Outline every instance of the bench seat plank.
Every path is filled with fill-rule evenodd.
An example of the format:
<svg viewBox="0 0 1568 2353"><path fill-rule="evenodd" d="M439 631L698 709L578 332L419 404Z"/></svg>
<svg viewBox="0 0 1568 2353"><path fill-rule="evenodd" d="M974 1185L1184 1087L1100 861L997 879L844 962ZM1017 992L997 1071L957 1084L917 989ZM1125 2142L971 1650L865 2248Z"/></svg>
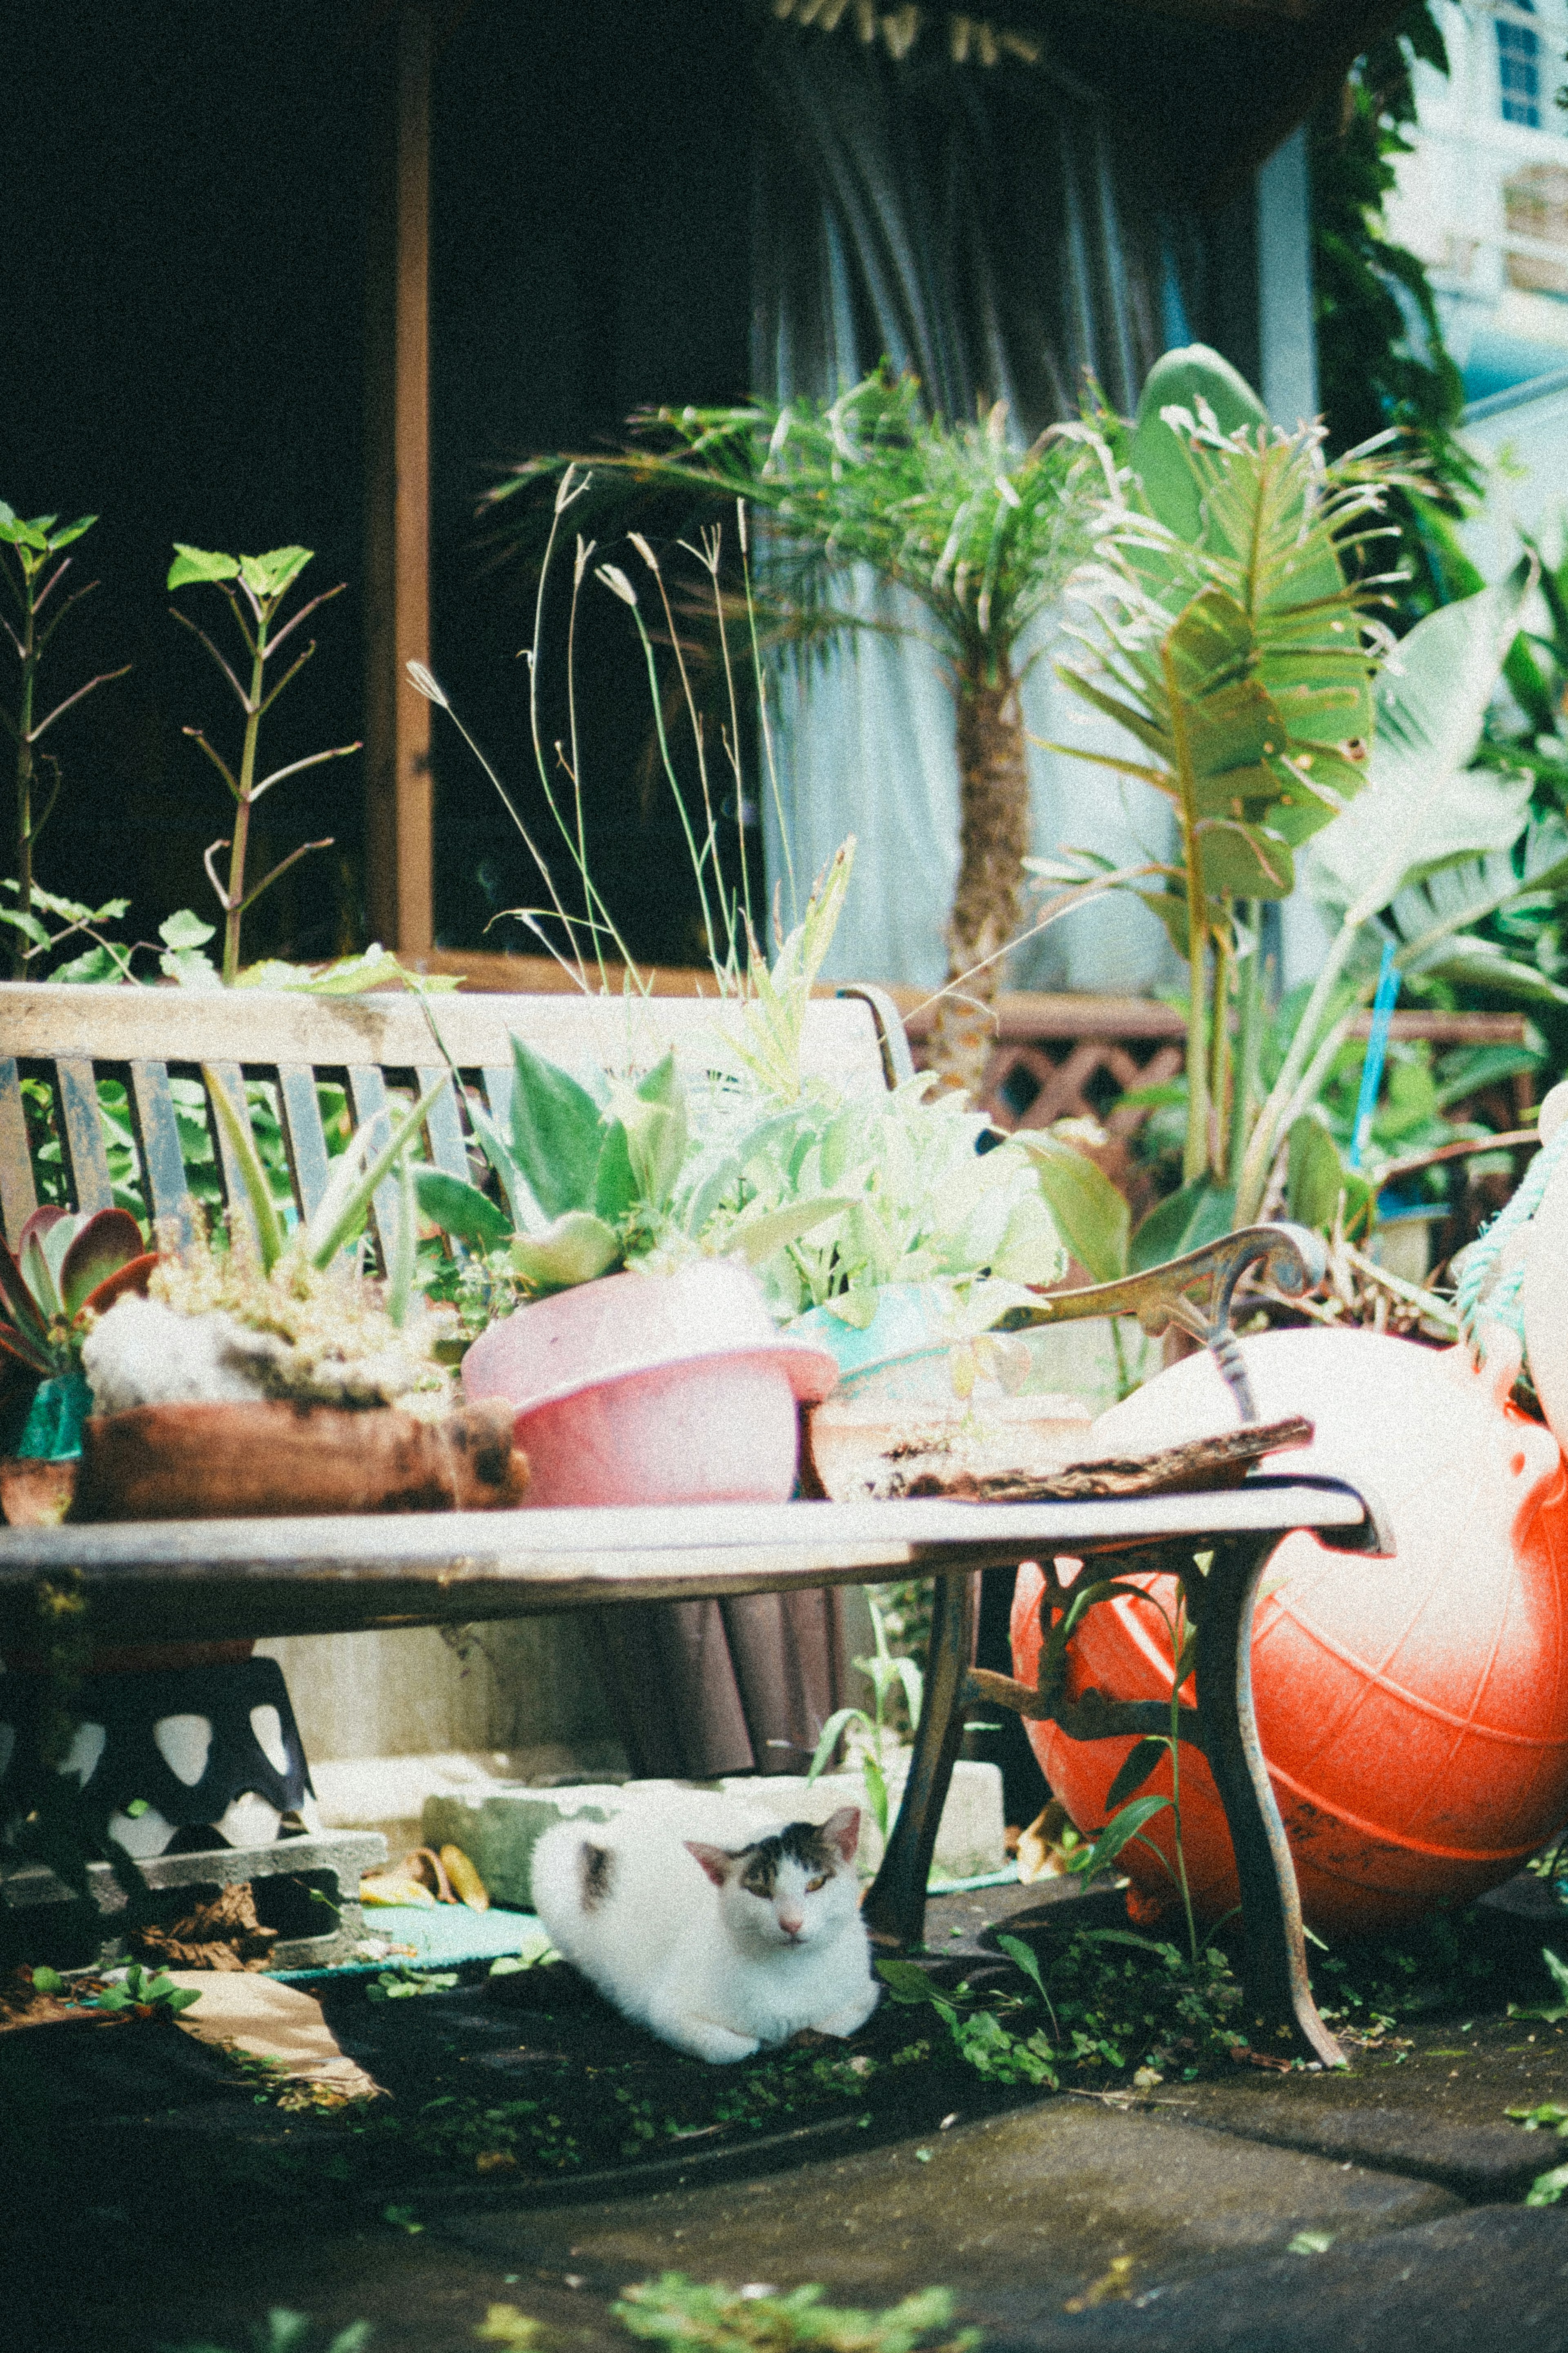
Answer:
<svg viewBox="0 0 1568 2353"><path fill-rule="evenodd" d="M498 1513L145 1524L0 1530L0 1643L26 1643L37 1623L36 1577L74 1570L82 1579L96 1641L205 1640L234 1633L270 1636L529 1616L625 1600L691 1599L1010 1566L1042 1551L1079 1556L1163 1541L1306 1527L1356 1535L1368 1525L1363 1500L1339 1482L1259 1479L1229 1492L1043 1504L976 1505L932 1500L841 1504L805 1502L763 1506L700 1505L546 1509Z"/></svg>

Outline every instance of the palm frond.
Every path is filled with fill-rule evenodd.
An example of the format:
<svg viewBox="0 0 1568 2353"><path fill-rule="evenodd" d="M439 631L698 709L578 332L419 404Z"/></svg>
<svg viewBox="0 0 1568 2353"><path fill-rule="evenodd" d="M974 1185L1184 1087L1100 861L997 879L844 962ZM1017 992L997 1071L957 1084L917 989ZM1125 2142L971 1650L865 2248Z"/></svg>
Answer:
<svg viewBox="0 0 1568 2353"><path fill-rule="evenodd" d="M602 513L632 492L679 490L747 502L794 566L772 584L781 599L786 575L802 612L815 610L822 631L860 625L841 594L844 578L861 564L918 601L931 617L939 649L950 659L1014 646L1089 551L1089 491L1102 486L1099 466L1079 436L1053 429L1022 450L1008 441L1006 410L998 404L972 422L951 424L928 413L918 378L884 368L828 402L753 403L724 408L660 408L634 417L628 445L602 458L527 459L490 495L489 509L575 465L589 470Z"/></svg>

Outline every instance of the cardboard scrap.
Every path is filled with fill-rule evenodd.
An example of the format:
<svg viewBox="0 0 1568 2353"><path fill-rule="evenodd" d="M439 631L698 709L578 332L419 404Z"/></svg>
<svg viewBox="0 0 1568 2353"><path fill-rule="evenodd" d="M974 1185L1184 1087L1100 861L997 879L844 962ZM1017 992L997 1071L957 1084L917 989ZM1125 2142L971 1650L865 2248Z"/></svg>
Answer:
<svg viewBox="0 0 1568 2353"><path fill-rule="evenodd" d="M337 2105L384 2095L383 2090L364 2070L342 2053L324 2019L320 2002L300 1989L247 1972L168 1971L174 1984L197 1992L199 2000L178 2015L180 2029L215 2046L270 2063L274 2082L305 2087L312 2095L310 2105Z"/></svg>

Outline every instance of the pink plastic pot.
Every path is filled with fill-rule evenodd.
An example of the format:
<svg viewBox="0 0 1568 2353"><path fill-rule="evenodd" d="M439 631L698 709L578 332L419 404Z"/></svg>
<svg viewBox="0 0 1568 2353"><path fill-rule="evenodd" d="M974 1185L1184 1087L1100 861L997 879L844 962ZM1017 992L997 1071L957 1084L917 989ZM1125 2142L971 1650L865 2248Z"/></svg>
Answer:
<svg viewBox="0 0 1568 2353"><path fill-rule="evenodd" d="M514 1441L529 1456L529 1505L784 1502L795 1483L798 1440L797 1401L819 1401L835 1385L837 1366L826 1349L777 1334L755 1280L739 1267L704 1260L668 1275L621 1274L583 1285L519 1310L480 1335L465 1356L461 1376L469 1398L504 1397L515 1409Z"/></svg>

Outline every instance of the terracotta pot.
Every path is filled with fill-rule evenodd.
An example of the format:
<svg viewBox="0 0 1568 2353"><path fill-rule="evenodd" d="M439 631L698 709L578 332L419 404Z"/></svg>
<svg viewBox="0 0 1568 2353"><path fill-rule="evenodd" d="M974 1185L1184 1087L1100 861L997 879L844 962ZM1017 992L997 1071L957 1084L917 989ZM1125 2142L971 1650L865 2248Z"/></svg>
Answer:
<svg viewBox="0 0 1568 2353"><path fill-rule="evenodd" d="M832 1388L837 1369L826 1349L777 1334L756 1282L739 1266L703 1260L667 1275L621 1274L587 1283L516 1311L480 1336L463 1359L463 1381L468 1395L507 1398L515 1412L515 1442L527 1451L531 1472L528 1503L540 1505L785 1501L794 1488L797 1451L797 1400L820 1398Z"/></svg>
<svg viewBox="0 0 1568 2353"><path fill-rule="evenodd" d="M523 1499L528 1466L511 1446L510 1410L491 1399L428 1424L394 1409L358 1410L278 1402L148 1406L87 1420L71 1520L94 1522L469 1510L513 1506Z"/></svg>
<svg viewBox="0 0 1568 2353"><path fill-rule="evenodd" d="M1329 1553L1305 1532L1289 1536L1276 1556L1256 1617L1252 1674L1260 1737L1296 1862L1306 1918L1321 1934L1368 1934L1476 1895L1510 1876L1568 1818L1568 1654L1562 1599L1568 1576L1568 1480L1552 1434L1500 1401L1459 1356L1363 1332L1289 1331L1242 1344L1261 1418L1302 1411L1316 1422L1317 1441L1287 1467L1343 1476L1373 1489L1394 1528L1398 1556L1385 1562ZM1168 1700L1172 1672L1165 1630L1150 1604L1121 1599L1091 1609L1074 1639L1069 1690ZM1096 1447L1142 1451L1233 1426L1234 1408L1206 1353L1165 1371L1096 1424ZM1217 1795L1201 1756L1182 1751L1184 1858L1197 1906L1212 1919L1238 1901L1233 1859ZM1072 1742L1050 1725L1026 1726L1049 1784L1083 1830L1103 1823L1106 1794L1131 1741ZM1039 1571L1026 1564L1018 1577L1012 1621L1016 1673L1032 1683L1037 1668ZM1168 1903L1172 1883L1154 1858L1133 1842L1122 1861L1146 1905ZM1168 1812L1147 1833L1171 1856ZM1171 1607L1173 1579L1142 1579ZM1168 1762L1147 1788L1169 1791Z"/></svg>

